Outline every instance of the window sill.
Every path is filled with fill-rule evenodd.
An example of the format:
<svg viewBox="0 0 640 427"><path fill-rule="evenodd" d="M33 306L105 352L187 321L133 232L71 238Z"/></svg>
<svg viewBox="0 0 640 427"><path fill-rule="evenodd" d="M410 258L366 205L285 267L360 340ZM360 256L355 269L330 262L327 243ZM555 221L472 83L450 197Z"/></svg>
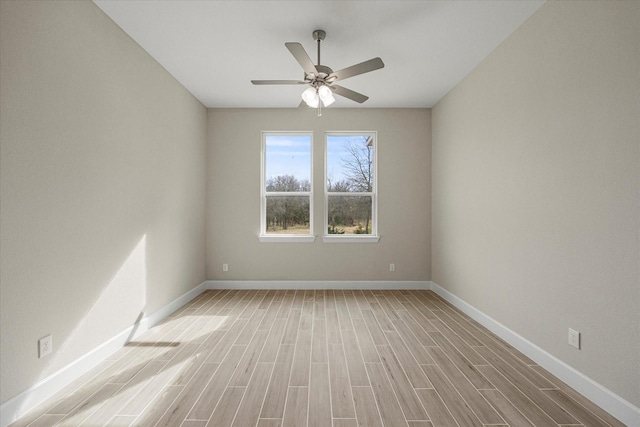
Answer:
<svg viewBox="0 0 640 427"><path fill-rule="evenodd" d="M377 243L381 237L379 236L368 235L364 236L347 236L342 235L338 236L323 236L323 242L326 243Z"/></svg>
<svg viewBox="0 0 640 427"><path fill-rule="evenodd" d="M265 243L314 243L316 236L312 235L259 235L258 238L260 242Z"/></svg>

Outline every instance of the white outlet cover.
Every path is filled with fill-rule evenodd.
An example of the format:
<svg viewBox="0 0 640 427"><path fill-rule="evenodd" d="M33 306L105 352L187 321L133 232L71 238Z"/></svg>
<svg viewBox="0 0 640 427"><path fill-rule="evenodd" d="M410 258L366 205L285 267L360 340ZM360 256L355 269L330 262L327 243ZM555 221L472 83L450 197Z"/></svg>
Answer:
<svg viewBox="0 0 640 427"><path fill-rule="evenodd" d="M580 349L580 332L574 330L570 328L569 327L568 336L568 344L576 348L576 349Z"/></svg>
<svg viewBox="0 0 640 427"><path fill-rule="evenodd" d="M52 337L53 336L49 335L42 338L38 341L38 347L39 353L38 357L41 358L51 353L53 349Z"/></svg>

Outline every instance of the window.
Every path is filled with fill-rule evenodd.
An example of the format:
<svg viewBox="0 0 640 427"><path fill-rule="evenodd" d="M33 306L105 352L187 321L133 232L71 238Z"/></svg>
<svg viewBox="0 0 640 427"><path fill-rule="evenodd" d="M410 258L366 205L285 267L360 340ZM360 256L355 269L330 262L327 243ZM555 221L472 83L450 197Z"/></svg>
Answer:
<svg viewBox="0 0 640 427"><path fill-rule="evenodd" d="M377 242L379 238L377 231L377 208L376 150L377 136L375 132L328 132L326 136L325 165L325 207L324 242Z"/></svg>
<svg viewBox="0 0 640 427"><path fill-rule="evenodd" d="M261 211L261 225L260 240L264 242L277 241L297 242L314 240L312 215L313 209L312 186L312 133L308 132L283 133L263 132L262 137Z"/></svg>

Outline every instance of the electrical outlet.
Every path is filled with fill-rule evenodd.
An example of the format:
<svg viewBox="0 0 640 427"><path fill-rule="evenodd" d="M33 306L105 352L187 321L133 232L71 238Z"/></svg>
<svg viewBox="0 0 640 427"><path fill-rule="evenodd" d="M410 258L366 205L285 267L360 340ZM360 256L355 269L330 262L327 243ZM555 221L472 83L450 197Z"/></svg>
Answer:
<svg viewBox="0 0 640 427"><path fill-rule="evenodd" d="M222 268L223 272L227 272L228 270L228 264L224 263L222 266Z"/></svg>
<svg viewBox="0 0 640 427"><path fill-rule="evenodd" d="M574 330L570 328L569 327L568 334L568 344L576 348L576 349L580 349L580 332Z"/></svg>
<svg viewBox="0 0 640 427"><path fill-rule="evenodd" d="M395 272L395 264L391 263L389 266L389 271L391 272Z"/></svg>
<svg viewBox="0 0 640 427"><path fill-rule="evenodd" d="M38 357L41 358L51 353L53 349L52 337L53 336L49 335L42 338L38 341Z"/></svg>

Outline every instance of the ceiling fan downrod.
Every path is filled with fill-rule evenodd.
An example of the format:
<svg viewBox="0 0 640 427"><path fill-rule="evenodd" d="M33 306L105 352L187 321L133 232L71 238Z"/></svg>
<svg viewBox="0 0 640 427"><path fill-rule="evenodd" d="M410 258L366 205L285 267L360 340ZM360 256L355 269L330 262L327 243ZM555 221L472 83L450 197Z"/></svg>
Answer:
<svg viewBox="0 0 640 427"><path fill-rule="evenodd" d="M314 40L318 41L317 42L317 65L321 65L320 52L320 46L322 41L323 41L326 36L326 32L322 30L315 30L312 35L313 35Z"/></svg>

